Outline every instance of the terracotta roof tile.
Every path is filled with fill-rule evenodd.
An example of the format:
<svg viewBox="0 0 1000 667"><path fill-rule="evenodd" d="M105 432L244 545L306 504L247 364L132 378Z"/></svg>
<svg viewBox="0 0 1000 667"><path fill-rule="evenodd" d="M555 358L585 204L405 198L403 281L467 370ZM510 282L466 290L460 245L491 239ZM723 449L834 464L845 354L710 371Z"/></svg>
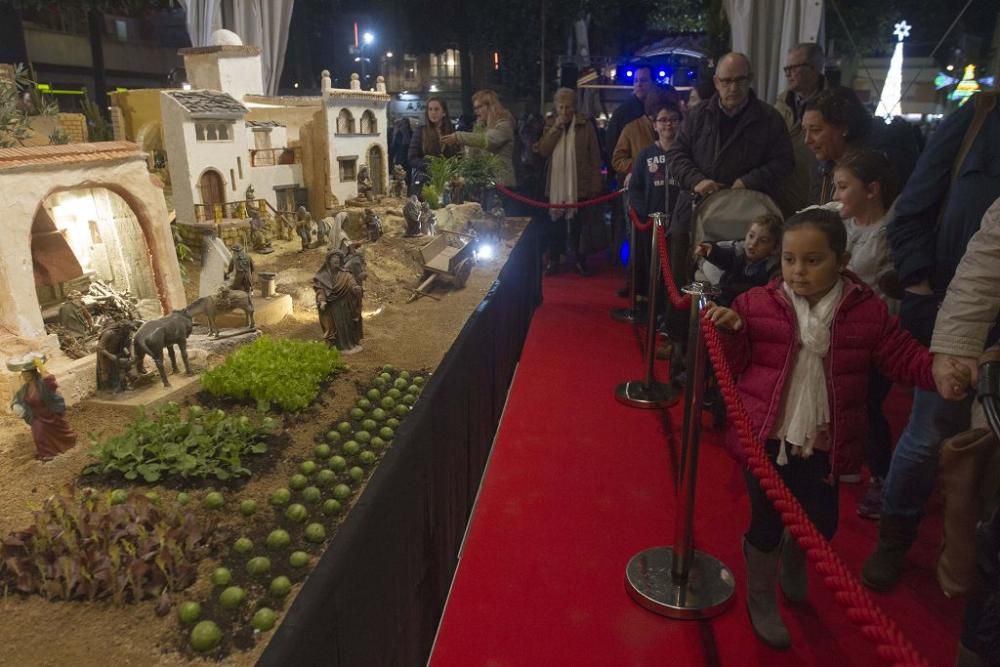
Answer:
<svg viewBox="0 0 1000 667"><path fill-rule="evenodd" d="M178 91L172 90L166 92L180 104L195 118L216 117L225 117L229 118L240 117L248 113L248 109L229 94L222 92L206 90Z"/></svg>
<svg viewBox="0 0 1000 667"><path fill-rule="evenodd" d="M0 170L59 164L79 164L140 158L144 160L144 156L138 145L130 142L117 142L84 143L0 149Z"/></svg>

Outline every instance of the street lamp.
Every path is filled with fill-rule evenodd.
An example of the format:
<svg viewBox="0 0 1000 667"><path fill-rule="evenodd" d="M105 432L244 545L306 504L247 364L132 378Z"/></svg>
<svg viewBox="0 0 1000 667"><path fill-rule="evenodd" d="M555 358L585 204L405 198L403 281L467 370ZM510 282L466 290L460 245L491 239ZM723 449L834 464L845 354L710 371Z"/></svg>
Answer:
<svg viewBox="0 0 1000 667"><path fill-rule="evenodd" d="M366 56L364 47L372 45L374 43L375 37L373 33L369 31L365 31L362 36L362 42L360 50L361 54L361 79L363 87L367 85L367 77L365 64L370 59Z"/></svg>

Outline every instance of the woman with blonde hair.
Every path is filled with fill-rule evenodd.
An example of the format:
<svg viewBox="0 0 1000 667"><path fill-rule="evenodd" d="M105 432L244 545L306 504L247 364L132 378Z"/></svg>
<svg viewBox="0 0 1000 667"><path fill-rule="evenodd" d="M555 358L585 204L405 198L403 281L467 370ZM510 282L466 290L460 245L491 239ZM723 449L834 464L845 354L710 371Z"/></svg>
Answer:
<svg viewBox="0 0 1000 667"><path fill-rule="evenodd" d="M513 166L514 138L515 123L512 114L501 104L494 90L485 89L476 92L472 98L474 111L477 119L474 130L470 132L459 131L441 137L441 146L464 146L471 152L486 151L497 156L501 163L498 184L513 188L517 184Z"/></svg>
<svg viewBox="0 0 1000 667"><path fill-rule="evenodd" d="M600 146L594 125L582 114L576 111L576 93L568 88L560 88L554 95L555 115L548 119L542 137L533 147L534 151L548 160L546 170L546 195L550 203L557 204L573 203L596 197L602 190ZM572 250L575 258L574 269L583 276L589 275L580 243L584 221L591 223L593 209L553 208L550 212L552 223L546 272L550 275L558 271L562 255L566 254L567 226Z"/></svg>

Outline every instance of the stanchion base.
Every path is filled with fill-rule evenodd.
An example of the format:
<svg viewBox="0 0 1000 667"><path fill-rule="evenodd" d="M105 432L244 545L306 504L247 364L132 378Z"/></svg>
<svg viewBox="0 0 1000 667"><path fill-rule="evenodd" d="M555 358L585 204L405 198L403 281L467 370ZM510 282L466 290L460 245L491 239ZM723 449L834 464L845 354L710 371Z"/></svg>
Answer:
<svg viewBox="0 0 1000 667"><path fill-rule="evenodd" d="M660 615L681 620L689 620L710 618L722 613L733 597L735 585L732 573L721 561L700 551L695 551L687 579L683 581L675 581L671 573L674 554L672 547L653 547L640 552L631 558L626 569L625 584L627 592L636 603L648 610Z"/></svg>
<svg viewBox="0 0 1000 667"><path fill-rule="evenodd" d="M675 404L680 400L681 394L669 385L653 381L648 387L643 381L630 381L617 386L615 392L616 399L623 404L633 407L652 409Z"/></svg>
<svg viewBox="0 0 1000 667"><path fill-rule="evenodd" d="M632 324L644 324L648 319L646 310L630 308L617 308L610 311L611 318L617 321Z"/></svg>

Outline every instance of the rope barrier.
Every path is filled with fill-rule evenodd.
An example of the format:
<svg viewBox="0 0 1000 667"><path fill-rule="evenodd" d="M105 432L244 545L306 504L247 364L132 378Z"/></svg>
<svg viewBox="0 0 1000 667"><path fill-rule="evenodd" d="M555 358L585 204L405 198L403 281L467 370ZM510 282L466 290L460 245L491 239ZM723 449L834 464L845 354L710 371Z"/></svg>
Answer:
<svg viewBox="0 0 1000 667"><path fill-rule="evenodd" d="M647 221L644 223L640 220L634 208L628 207L628 213L629 217L636 230L642 232L648 231L653 223L651 218L647 218Z"/></svg>
<svg viewBox="0 0 1000 667"><path fill-rule="evenodd" d="M738 394L735 381L724 354L719 333L710 321L702 319L701 328L727 410L735 426L750 469L781 516L782 521L801 546L839 605L845 608L847 617L860 628L862 634L876 644L876 653L883 660L896 666L925 667L929 664L902 634L894 622L885 615L813 524L798 501L785 485L767 456L762 442L753 432L749 415ZM690 306L690 297L680 294L674 282L665 240L660 236L658 245L663 277L672 301L677 308Z"/></svg>
<svg viewBox="0 0 1000 667"><path fill-rule="evenodd" d="M556 204L532 199L524 196L504 186L498 184L495 186L497 191L514 200L537 208L552 209L575 209L593 206L605 203L613 200L625 192L624 188L593 199L572 203L568 203Z"/></svg>
<svg viewBox="0 0 1000 667"><path fill-rule="evenodd" d="M657 239L658 251L661 259L660 264L663 279L666 285L669 298L674 307L681 310L686 310L690 308L690 296L681 294L675 281L669 261L665 236L665 234L660 234Z"/></svg>
<svg viewBox="0 0 1000 667"><path fill-rule="evenodd" d="M727 410L737 429L741 446L747 456L748 466L781 516L783 522L805 551L816 569L824 578L824 585L834 593L834 599L844 608L849 619L860 628L863 635L876 644L876 653L885 661L895 665L924 666L928 664L872 599L809 519L799 502L784 484L765 452L763 444L753 433L749 416L738 395L735 382L723 352L719 333L711 322L703 319L701 327Z"/></svg>

